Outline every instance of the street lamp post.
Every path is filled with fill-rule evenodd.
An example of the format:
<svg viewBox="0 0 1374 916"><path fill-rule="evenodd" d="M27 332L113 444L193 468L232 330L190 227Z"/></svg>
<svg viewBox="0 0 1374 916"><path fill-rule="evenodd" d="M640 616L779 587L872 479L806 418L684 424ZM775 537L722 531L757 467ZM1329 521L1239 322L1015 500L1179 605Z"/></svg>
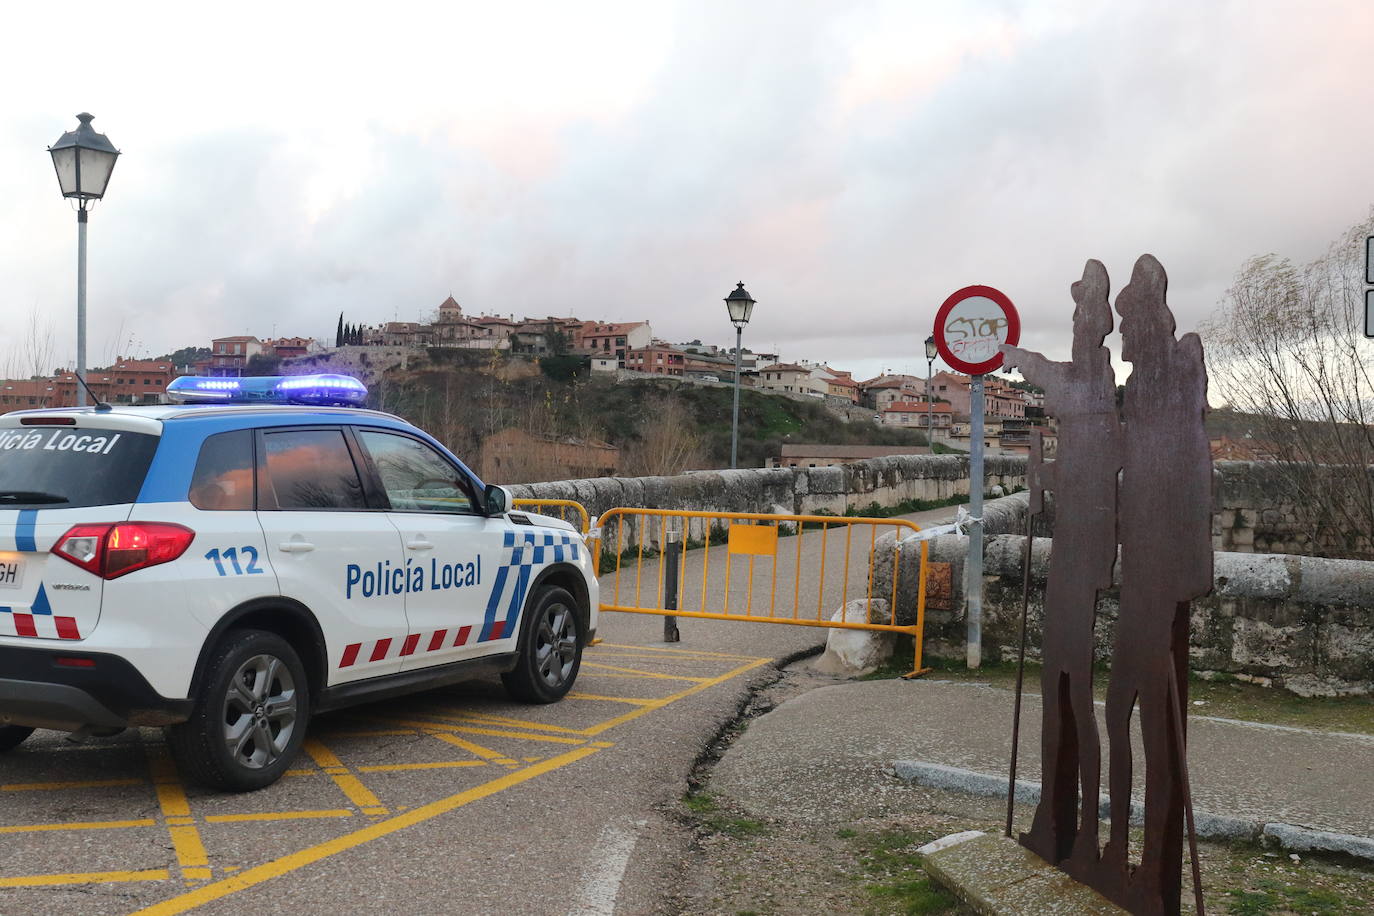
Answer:
<svg viewBox="0 0 1374 916"><path fill-rule="evenodd" d="M77 285L77 375L81 381L76 387L77 406L84 406L86 402L86 266L88 203L103 197L119 152L103 134L97 132L91 127L92 115L84 112L76 115L80 123L76 130L65 132L49 150L63 196L77 201L78 241Z"/></svg>
<svg viewBox="0 0 1374 916"><path fill-rule="evenodd" d="M932 418L933 405L932 386L933 361L937 354L937 347L935 339L932 334L925 340L925 350L928 366L926 389L927 401L927 433L929 452L934 455L934 448Z"/></svg>
<svg viewBox="0 0 1374 916"><path fill-rule="evenodd" d="M742 332L744 327L750 320L755 301L744 288L741 280L725 299L730 319L737 331L737 340L735 350L735 373L733 406L731 452L731 469L737 468L740 389Z"/></svg>

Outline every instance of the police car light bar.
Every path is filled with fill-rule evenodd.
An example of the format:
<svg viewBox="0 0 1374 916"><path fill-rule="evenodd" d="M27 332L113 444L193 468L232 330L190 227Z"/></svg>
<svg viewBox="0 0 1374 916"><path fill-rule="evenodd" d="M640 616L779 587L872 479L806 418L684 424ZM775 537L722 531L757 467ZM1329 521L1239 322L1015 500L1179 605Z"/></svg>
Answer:
<svg viewBox="0 0 1374 916"><path fill-rule="evenodd" d="M174 379L166 389L168 399L180 403L289 403L319 405L358 405L365 401L367 394L366 386L358 379L338 374L316 374L299 376L274 376L234 378L185 376Z"/></svg>

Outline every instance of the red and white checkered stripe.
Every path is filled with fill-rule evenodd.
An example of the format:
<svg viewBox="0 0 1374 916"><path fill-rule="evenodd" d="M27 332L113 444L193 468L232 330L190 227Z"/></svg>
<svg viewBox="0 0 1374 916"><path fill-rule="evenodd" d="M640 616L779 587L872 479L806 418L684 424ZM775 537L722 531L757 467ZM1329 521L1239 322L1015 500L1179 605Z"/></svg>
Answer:
<svg viewBox="0 0 1374 916"><path fill-rule="evenodd" d="M81 636L75 618L48 614L37 615L18 611L0 612L0 636L11 636L69 640L80 640Z"/></svg>
<svg viewBox="0 0 1374 916"><path fill-rule="evenodd" d="M445 628L426 633L412 633L402 637L388 637L365 643L353 643L346 646L342 654L338 668L348 668L358 664L366 664L392 660L467 645L475 627L464 626L454 629ZM492 639L500 638L499 630L493 633Z"/></svg>

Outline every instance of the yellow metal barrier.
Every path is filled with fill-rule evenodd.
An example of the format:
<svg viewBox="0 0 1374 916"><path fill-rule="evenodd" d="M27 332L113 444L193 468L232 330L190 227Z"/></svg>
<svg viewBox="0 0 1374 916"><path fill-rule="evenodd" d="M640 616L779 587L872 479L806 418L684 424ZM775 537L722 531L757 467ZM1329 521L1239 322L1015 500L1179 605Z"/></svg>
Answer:
<svg viewBox="0 0 1374 916"><path fill-rule="evenodd" d="M515 498L513 502L514 507L521 507L537 509L559 509L563 511L557 516L567 521L567 509L575 509L581 523L577 525L579 531L584 535L588 534L590 527L590 517L586 508L576 501L560 499Z"/></svg>
<svg viewBox="0 0 1374 916"><path fill-rule="evenodd" d="M682 511L615 507L599 518L602 611L609 611L722 620L735 620L899 633L913 636L915 659L911 677L922 672L928 543L922 540L914 624L897 623L901 572L898 551L892 564L891 581L875 581L874 548L881 529L916 534L920 527L902 519ZM678 573L676 595L665 594L665 552L676 554ZM862 616L849 619L847 603L858 598L870 599ZM871 598L887 599L889 611L875 615ZM846 609L840 621L829 619L835 611Z"/></svg>
<svg viewBox="0 0 1374 916"><path fill-rule="evenodd" d="M591 536L591 518L586 508L576 501L560 499L515 498L512 507L542 510L546 509L559 510L557 517L569 522L567 510L575 510L579 521L572 522L583 535L593 559L598 556L599 546L599 539ZM552 514L541 511L540 514Z"/></svg>

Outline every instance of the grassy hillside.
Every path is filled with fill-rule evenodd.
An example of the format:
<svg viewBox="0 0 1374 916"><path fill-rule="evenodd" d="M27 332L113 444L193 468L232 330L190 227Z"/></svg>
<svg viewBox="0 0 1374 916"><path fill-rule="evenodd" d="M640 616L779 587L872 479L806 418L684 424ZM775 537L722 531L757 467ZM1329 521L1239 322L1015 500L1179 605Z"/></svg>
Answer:
<svg viewBox="0 0 1374 916"><path fill-rule="evenodd" d="M622 474L668 473L690 468L725 467L729 464L732 388L688 384L668 379L622 382L570 372L568 363L548 359L543 365L500 353L448 350L431 352L430 358L405 370L391 370L371 386L370 405L399 414L429 430L462 457L475 461L484 437L511 426L542 436L565 436L609 442L622 448ZM740 430L740 467L760 467L786 443L924 445L924 436L914 431L884 428L867 419L848 422L819 403L763 394L746 388L741 391Z"/></svg>

